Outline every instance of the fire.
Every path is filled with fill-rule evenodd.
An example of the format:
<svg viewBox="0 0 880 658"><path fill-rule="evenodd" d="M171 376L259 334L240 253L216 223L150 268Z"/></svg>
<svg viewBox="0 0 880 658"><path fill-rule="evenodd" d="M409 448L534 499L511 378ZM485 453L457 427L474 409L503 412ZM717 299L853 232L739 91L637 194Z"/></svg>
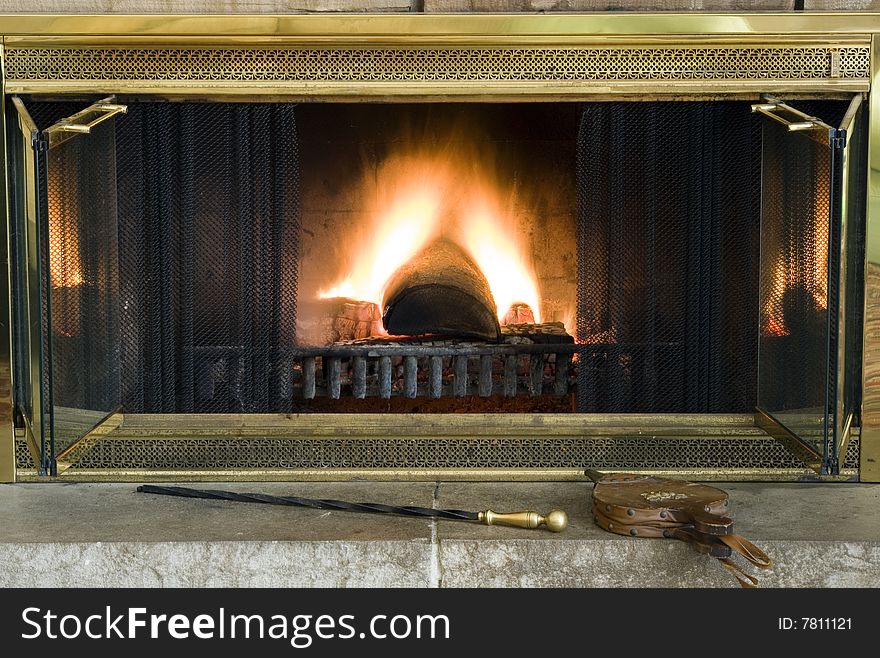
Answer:
<svg viewBox="0 0 880 658"><path fill-rule="evenodd" d="M536 322L540 322L540 298L535 275L516 239L517 233L512 227L513 222L506 221L500 209L489 204L496 200L486 196L473 201L459 234L460 243L469 253L487 279L498 309L499 320L503 320L509 308L515 303L525 303L531 308Z"/></svg>
<svg viewBox="0 0 880 658"><path fill-rule="evenodd" d="M789 227L781 236L781 242L770 246L769 252L776 255L770 274L769 288L762 280L761 334L765 336L789 336L794 332L801 334L805 329L800 324L821 321L828 307L828 274L830 246L829 198L820 191L824 188L820 185L814 189L815 197L809 199L811 210L797 204L786 209L784 218L796 232L793 236Z"/></svg>
<svg viewBox="0 0 880 658"><path fill-rule="evenodd" d="M318 298L344 297L381 304L384 290L393 274L414 256L432 239L443 237L457 243L472 257L488 281L500 321L513 303L526 303L533 311L536 322L540 322L541 300L534 270L527 257L528 249L516 227L515 192L492 178L493 167L485 156L466 146L466 140L450 138L445 146L429 150L413 150L391 156L372 175L363 197L376 199L369 213L373 224L367 227L368 233L357 235L357 228L350 242L355 246L346 262L345 272L331 285L319 291Z"/></svg>
<svg viewBox="0 0 880 658"><path fill-rule="evenodd" d="M342 281L318 293L321 299L339 297L371 302L381 306L383 293L388 281L395 271L417 253L435 233L438 219L439 200L432 190L410 189L402 191L401 196L389 211L378 219L370 244L363 256L353 259L352 268Z"/></svg>
<svg viewBox="0 0 880 658"><path fill-rule="evenodd" d="M761 331L764 336L785 336L790 335L785 325L782 309L782 301L788 278L785 263L782 258L777 258L773 268L770 288L766 295L762 310L762 324Z"/></svg>
<svg viewBox="0 0 880 658"><path fill-rule="evenodd" d="M50 255L49 259L51 282L53 288L73 287L82 285L84 281L79 263L79 259L75 256L71 255L68 249L56 242L50 241L49 249Z"/></svg>

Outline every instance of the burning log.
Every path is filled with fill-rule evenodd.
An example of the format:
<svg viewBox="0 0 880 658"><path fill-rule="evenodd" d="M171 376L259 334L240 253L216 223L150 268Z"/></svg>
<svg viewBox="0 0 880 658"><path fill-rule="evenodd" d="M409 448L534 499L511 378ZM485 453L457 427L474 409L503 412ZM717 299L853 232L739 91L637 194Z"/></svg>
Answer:
<svg viewBox="0 0 880 658"><path fill-rule="evenodd" d="M510 325L535 324L535 319L534 314L531 308L528 304L518 302L511 305L501 322L502 325Z"/></svg>
<svg viewBox="0 0 880 658"><path fill-rule="evenodd" d="M297 337L301 344L314 345L327 345L338 342L361 339L383 335L381 324L381 315L378 305L374 303L343 298L330 298L311 301L304 304L297 319Z"/></svg>
<svg viewBox="0 0 880 658"><path fill-rule="evenodd" d="M388 285L383 302L383 324L389 333L397 335L419 335L434 334L475 337L493 341L499 341L500 329L495 302L486 279L474 262L454 243L441 239L433 242L397 271Z"/></svg>

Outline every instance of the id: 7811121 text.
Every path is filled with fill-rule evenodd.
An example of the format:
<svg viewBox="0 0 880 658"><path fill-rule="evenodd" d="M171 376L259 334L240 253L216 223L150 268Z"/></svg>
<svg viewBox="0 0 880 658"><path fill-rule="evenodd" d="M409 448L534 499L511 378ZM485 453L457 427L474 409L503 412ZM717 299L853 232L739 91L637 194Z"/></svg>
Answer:
<svg viewBox="0 0 880 658"><path fill-rule="evenodd" d="M798 618L784 617L778 617L778 630L852 630L852 618L844 617L802 617Z"/></svg>

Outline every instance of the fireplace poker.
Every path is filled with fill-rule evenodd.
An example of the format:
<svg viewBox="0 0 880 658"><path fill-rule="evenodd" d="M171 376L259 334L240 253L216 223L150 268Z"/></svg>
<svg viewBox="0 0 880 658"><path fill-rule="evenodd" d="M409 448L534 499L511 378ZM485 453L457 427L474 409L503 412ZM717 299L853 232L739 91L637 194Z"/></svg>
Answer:
<svg viewBox="0 0 880 658"><path fill-rule="evenodd" d="M312 499L293 496L277 496L255 493L243 493L215 490L202 490L172 486L142 485L137 487L138 492L173 496L302 507L317 509L371 513L416 517L435 518L482 523L486 525L500 525L530 529L544 527L551 532L560 532L568 526L568 515L562 510L553 510L544 516L532 511L523 511L511 513L497 513L491 510L477 512L449 509L436 509L413 506L394 506L376 503L355 503L330 499Z"/></svg>

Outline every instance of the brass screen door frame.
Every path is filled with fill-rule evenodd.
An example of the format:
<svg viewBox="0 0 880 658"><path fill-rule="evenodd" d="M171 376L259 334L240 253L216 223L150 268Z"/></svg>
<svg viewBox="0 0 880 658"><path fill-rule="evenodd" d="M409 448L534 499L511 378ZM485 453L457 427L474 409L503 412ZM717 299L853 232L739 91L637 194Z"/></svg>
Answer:
<svg viewBox="0 0 880 658"><path fill-rule="evenodd" d="M17 406L41 474L56 475L66 449L116 413L120 399L118 368L118 303L116 248L115 129L113 118L127 109L106 98L40 131L21 97L10 98L17 129L12 162L14 247L22 264L12 279L18 302L14 308L19 332Z"/></svg>
<svg viewBox="0 0 880 658"><path fill-rule="evenodd" d="M862 355L855 337L861 323L859 286L863 283L857 267L858 235L863 235L864 205L860 203L857 185L862 142L857 132L850 141L847 135L857 128L862 98L854 97L839 128L773 98L752 107L763 119L760 259L757 424L781 441L818 474L837 475L856 417L861 372L856 366Z"/></svg>
<svg viewBox="0 0 880 658"><path fill-rule="evenodd" d="M861 425L860 411L861 401L865 289L867 153L867 123L865 96L859 93L852 100L839 126L839 130L846 136L843 150L841 175L840 210L841 220L840 273L841 291L838 318L838 369L839 393L835 404L836 442L834 446L834 456L839 468L843 461L855 427Z"/></svg>
<svg viewBox="0 0 880 658"><path fill-rule="evenodd" d="M42 475L48 473L52 454L50 422L47 412L47 391L44 385L44 326L41 303L43 272L40 239L45 214L43 206L45 201L40 192L40 175L45 155L42 138L38 129L21 99L12 97L10 106L6 108L9 130L9 168L7 172L10 194L10 249L15 265L11 271L13 308L14 349L12 358L15 365L15 403L17 415L21 419L31 456Z"/></svg>

